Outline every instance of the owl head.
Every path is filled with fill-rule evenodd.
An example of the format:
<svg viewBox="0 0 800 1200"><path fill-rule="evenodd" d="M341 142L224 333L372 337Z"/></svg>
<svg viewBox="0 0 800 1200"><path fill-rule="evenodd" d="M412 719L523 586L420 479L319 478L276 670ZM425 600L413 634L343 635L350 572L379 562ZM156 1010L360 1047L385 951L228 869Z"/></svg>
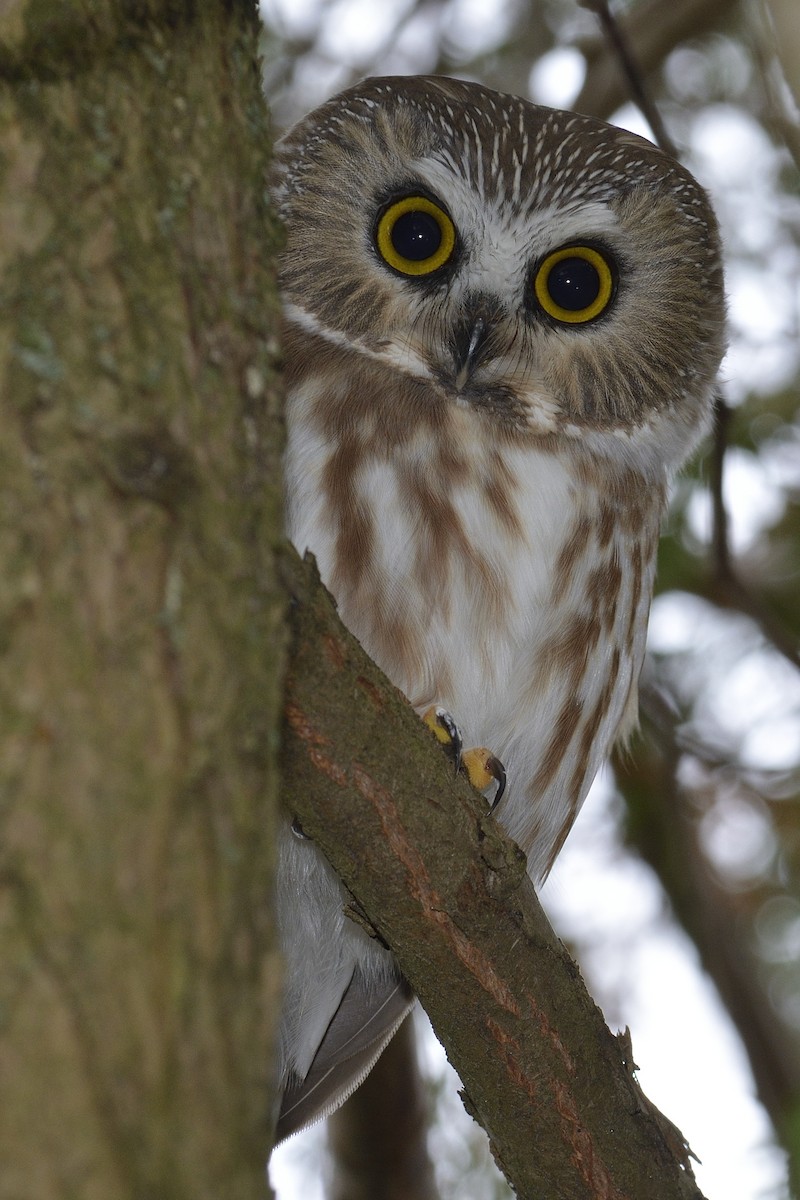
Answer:
<svg viewBox="0 0 800 1200"><path fill-rule="evenodd" d="M673 467L684 457L706 425L713 382L724 347L724 300L717 227L706 194L685 168L644 139L594 119L543 107L466 82L440 77L371 78L325 103L288 132L277 147L273 193L287 231L280 275L287 321L295 333L324 342L327 352L367 359L374 369L424 385L425 404L468 412L498 439L556 439L629 459L650 456ZM380 404L380 384L374 385L374 404Z"/></svg>

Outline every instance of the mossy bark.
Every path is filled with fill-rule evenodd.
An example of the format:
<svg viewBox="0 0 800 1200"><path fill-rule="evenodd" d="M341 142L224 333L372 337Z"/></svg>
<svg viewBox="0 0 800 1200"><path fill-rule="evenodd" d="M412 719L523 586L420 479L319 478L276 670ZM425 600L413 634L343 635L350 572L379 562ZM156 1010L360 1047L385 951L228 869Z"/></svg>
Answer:
<svg viewBox="0 0 800 1200"><path fill-rule="evenodd" d="M283 667L285 597L274 564L280 532L280 416L273 372L276 309L269 263L276 237L263 197L268 135L257 67L255 9L243 0L21 2L4 5L0 17L0 406L0 1200L264 1196L274 1013L279 985L269 906Z"/></svg>

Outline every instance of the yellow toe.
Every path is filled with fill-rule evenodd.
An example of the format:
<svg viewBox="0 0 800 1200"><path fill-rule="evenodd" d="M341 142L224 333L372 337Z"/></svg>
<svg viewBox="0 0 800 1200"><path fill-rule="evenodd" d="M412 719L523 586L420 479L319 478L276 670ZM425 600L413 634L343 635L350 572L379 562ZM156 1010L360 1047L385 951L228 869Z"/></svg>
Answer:
<svg viewBox="0 0 800 1200"><path fill-rule="evenodd" d="M494 782L498 785L492 804L492 808L496 806L503 794L506 784L506 773L503 765L497 757L484 747L477 747L463 751L461 758L462 766L473 786L482 792Z"/></svg>
<svg viewBox="0 0 800 1200"><path fill-rule="evenodd" d="M430 706L421 717L439 742L447 749L449 753L457 762L460 758L461 746L461 736L456 722L448 711L438 706Z"/></svg>

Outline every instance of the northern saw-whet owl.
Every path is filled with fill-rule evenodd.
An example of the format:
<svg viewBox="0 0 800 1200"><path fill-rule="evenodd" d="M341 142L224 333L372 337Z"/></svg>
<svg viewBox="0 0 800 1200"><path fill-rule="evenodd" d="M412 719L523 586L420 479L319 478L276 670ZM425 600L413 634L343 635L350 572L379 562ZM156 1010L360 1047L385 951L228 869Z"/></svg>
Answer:
<svg viewBox="0 0 800 1200"><path fill-rule="evenodd" d="M273 194L287 231L281 266L287 394L286 498L289 535L300 552L311 549L346 625L421 714L436 705L453 716L467 745L489 747L505 766L508 782L495 816L526 853L531 877L539 883L556 858L606 752L634 723L659 533L670 477L706 431L724 339L724 298L716 223L705 194L687 171L644 139L604 123L440 76L370 79L327 102L292 128L277 145ZM277 1136L282 1137L335 1108L364 1077L414 1000L388 951L345 916L342 886L314 843L292 832L287 819L279 848L278 916L287 972L281 1039L283 1101Z"/></svg>

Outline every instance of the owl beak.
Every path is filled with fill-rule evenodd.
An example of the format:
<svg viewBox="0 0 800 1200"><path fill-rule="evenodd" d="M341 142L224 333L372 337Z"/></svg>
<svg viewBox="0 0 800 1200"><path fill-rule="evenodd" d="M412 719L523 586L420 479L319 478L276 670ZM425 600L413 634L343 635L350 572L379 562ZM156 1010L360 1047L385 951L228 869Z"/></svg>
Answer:
<svg viewBox="0 0 800 1200"><path fill-rule="evenodd" d="M466 317L455 327L450 345L453 365L450 379L459 393L466 388L478 368L497 351L497 335L504 318L502 307L490 297L480 296L466 306Z"/></svg>
<svg viewBox="0 0 800 1200"><path fill-rule="evenodd" d="M454 384L459 391L464 388L485 356L486 347L492 324L484 315L478 315L470 322L461 327L456 334L454 341L454 357L455 361Z"/></svg>

